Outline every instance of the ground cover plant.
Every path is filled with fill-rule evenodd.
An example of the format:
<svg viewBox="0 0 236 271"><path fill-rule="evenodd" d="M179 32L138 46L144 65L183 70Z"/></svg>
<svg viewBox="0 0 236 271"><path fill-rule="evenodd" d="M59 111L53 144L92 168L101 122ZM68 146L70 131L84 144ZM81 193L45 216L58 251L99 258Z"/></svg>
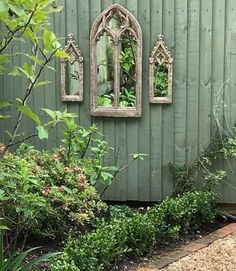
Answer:
<svg viewBox="0 0 236 271"><path fill-rule="evenodd" d="M112 215L110 220L100 222L95 230L80 237L71 237L66 241L63 254L56 260L52 264L51 271L59 270L66 271L66 270L79 271L110 270L112 264L126 255L134 257L140 256L151 251L155 244L171 240L176 240L179 236L181 232L189 232L200 227L205 223L210 223L214 222L216 216L215 209L215 195L211 192L188 192L178 197L164 200L160 205L151 208L144 214L137 212L132 212L128 211L122 214L123 210L119 212L116 211L116 215Z"/></svg>

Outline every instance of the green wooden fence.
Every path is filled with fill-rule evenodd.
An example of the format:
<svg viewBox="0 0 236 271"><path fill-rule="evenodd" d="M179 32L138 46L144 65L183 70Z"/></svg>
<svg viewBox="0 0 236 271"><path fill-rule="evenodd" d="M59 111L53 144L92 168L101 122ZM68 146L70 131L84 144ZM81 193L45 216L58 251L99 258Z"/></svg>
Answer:
<svg viewBox="0 0 236 271"><path fill-rule="evenodd" d="M80 103L64 103L60 101L60 63L54 63L57 72L47 71L43 77L53 82L50 86L37 91L31 101L36 112L40 112L40 107L46 107L60 110L67 108L69 112L76 112L79 116L80 124L85 126L96 123L101 132L105 135L106 140L120 152L118 163L124 164L131 159L130 153L142 152L150 155L143 161L137 162L121 173L113 184L107 191L105 198L109 200L124 200L159 201L171 193L173 186L173 177L168 168L168 163L179 165L192 162L201 151L207 146L215 128L215 122L212 114L216 98L221 96L225 103L219 102L218 115L221 121L225 115L231 126L235 125L236 117L236 0L230 0L87 0L60 0L61 4L65 7L62 13L55 15L53 23L54 29L58 36L65 37L69 33L73 33L84 57L84 101ZM89 35L92 24L97 16L107 7L114 3L118 3L127 9L139 20L143 33L143 78L142 97L143 109L141 118L125 118L91 117L90 112L90 86ZM174 95L172 104L149 104L148 75L148 59L159 34L162 33L174 59ZM19 96L24 86L22 81L3 76L1 80L1 96L12 99ZM236 202L236 181L235 177L236 165L232 163L233 172L229 173L227 180L222 185L220 189L223 195L220 201L225 202ZM60 142L60 126L51 135L47 142L32 141L32 143L47 148ZM1 131L11 128L15 119L9 119L5 124L1 123ZM34 129L33 124L27 121L23 128L30 132ZM111 153L107 160L112 163L115 159L115 154ZM219 162L218 167L227 167L223 162ZM4 140L3 132L0 139Z"/></svg>

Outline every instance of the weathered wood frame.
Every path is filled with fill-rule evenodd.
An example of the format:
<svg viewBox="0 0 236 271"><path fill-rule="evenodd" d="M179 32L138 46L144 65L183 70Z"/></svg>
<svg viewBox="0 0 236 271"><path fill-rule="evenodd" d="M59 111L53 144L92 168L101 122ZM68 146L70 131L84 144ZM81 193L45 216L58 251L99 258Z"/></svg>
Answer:
<svg viewBox="0 0 236 271"><path fill-rule="evenodd" d="M149 59L149 99L150 103L165 103L169 104L172 103L173 91L173 60L172 56L165 43L163 39L163 35L158 35L158 40L153 50ZM165 97L155 97L154 94L154 79L155 73L154 75L155 65L157 63L160 65L164 63L167 65L168 69L168 95Z"/></svg>
<svg viewBox="0 0 236 271"><path fill-rule="evenodd" d="M102 12L97 18L94 22L91 29L90 40L90 59L91 93L91 115L96 116L121 117L140 117L142 110L142 90L141 92L142 84L142 33L141 28L138 22L134 16L127 10L118 4L113 4ZM97 98L97 84L96 80L97 76L96 57L96 45L98 39L105 31L111 38L114 43L115 52L114 57L114 69L115 73L114 82L114 107L97 106L96 100ZM118 48L121 36L126 30L130 31L135 39L137 45L136 50L136 88L135 86L136 94L136 107L119 107L120 76L119 52ZM117 32L114 31L105 24L106 20L112 16L113 12L120 14L125 17L127 21L127 25L123 27ZM101 29L98 27L104 25Z"/></svg>
<svg viewBox="0 0 236 271"><path fill-rule="evenodd" d="M69 55L73 53L75 56L75 60L71 63L69 59L62 59L61 62L61 99L62 101L75 102L79 102L83 101L83 58L74 38L74 35L70 33L69 35L68 33L68 40L67 44L65 48L65 52ZM72 64L76 62L78 62L79 68L79 77L78 79L80 82L81 89L78 92L80 93L77 95L68 95L66 83L66 66L69 65L74 65Z"/></svg>

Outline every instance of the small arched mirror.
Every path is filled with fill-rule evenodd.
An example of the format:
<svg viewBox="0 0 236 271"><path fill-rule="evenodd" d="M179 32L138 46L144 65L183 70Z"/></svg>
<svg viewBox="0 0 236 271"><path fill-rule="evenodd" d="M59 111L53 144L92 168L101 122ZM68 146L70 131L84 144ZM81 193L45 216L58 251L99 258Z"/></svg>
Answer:
<svg viewBox="0 0 236 271"><path fill-rule="evenodd" d="M68 42L65 48L65 52L69 55L69 59L62 59L61 62L61 100L64 101L82 101L83 99L83 58L79 49L75 41L73 34L69 34L68 37Z"/></svg>
<svg viewBox="0 0 236 271"><path fill-rule="evenodd" d="M158 40L153 50L149 59L149 91L150 103L172 103L172 91L173 69L173 59L163 40L163 36L159 34Z"/></svg>

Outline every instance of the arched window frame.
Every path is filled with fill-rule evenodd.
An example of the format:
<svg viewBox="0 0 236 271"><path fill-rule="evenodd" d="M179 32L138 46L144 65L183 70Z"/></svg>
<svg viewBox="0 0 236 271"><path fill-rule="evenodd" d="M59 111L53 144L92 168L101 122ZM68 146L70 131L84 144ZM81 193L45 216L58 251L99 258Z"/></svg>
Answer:
<svg viewBox="0 0 236 271"><path fill-rule="evenodd" d="M141 89L142 85L142 33L141 28L138 22L134 16L127 10L118 4L113 4L102 12L97 18L94 22L91 29L90 40L90 54L91 98L91 114L94 116L124 117L140 117L142 109L142 93ZM96 57L96 45L98 39L105 31L113 40L115 48L114 63L114 93L115 99L114 106L112 107L97 106L96 100L97 96L97 84L96 80L97 76ZM120 107L119 104L118 99L120 88L120 78L119 55L119 51L118 47L120 40L121 34L128 30L129 30L135 38L136 43L137 45L136 50L136 88L135 86L136 94L136 103L135 107ZM114 11L121 14L126 18L128 23L125 27L120 29L117 33L105 25L105 22ZM103 24L105 26L99 29L99 27Z"/></svg>
<svg viewBox="0 0 236 271"><path fill-rule="evenodd" d="M74 54L75 58L72 64L69 59L62 59L61 62L61 100L64 101L75 102L79 102L83 101L83 57L77 45L73 34L69 33L71 34L68 34L68 40L67 44L64 49L66 53L70 56L72 54ZM66 93L70 93L69 92L67 88L66 81L66 69L67 65L73 65L74 62L77 62L79 66L79 70L78 79L80 83L80 88L77 95L72 95Z"/></svg>
<svg viewBox="0 0 236 271"><path fill-rule="evenodd" d="M156 45L155 45L153 50L149 59L149 99L150 103L168 103L166 104L172 103L173 95L173 59L171 53L168 49L163 39L163 35L159 35L158 38ZM155 78L154 74L155 66L156 63L160 64L164 63L167 65L168 69L168 95L165 97L155 97L154 94L154 82Z"/></svg>

